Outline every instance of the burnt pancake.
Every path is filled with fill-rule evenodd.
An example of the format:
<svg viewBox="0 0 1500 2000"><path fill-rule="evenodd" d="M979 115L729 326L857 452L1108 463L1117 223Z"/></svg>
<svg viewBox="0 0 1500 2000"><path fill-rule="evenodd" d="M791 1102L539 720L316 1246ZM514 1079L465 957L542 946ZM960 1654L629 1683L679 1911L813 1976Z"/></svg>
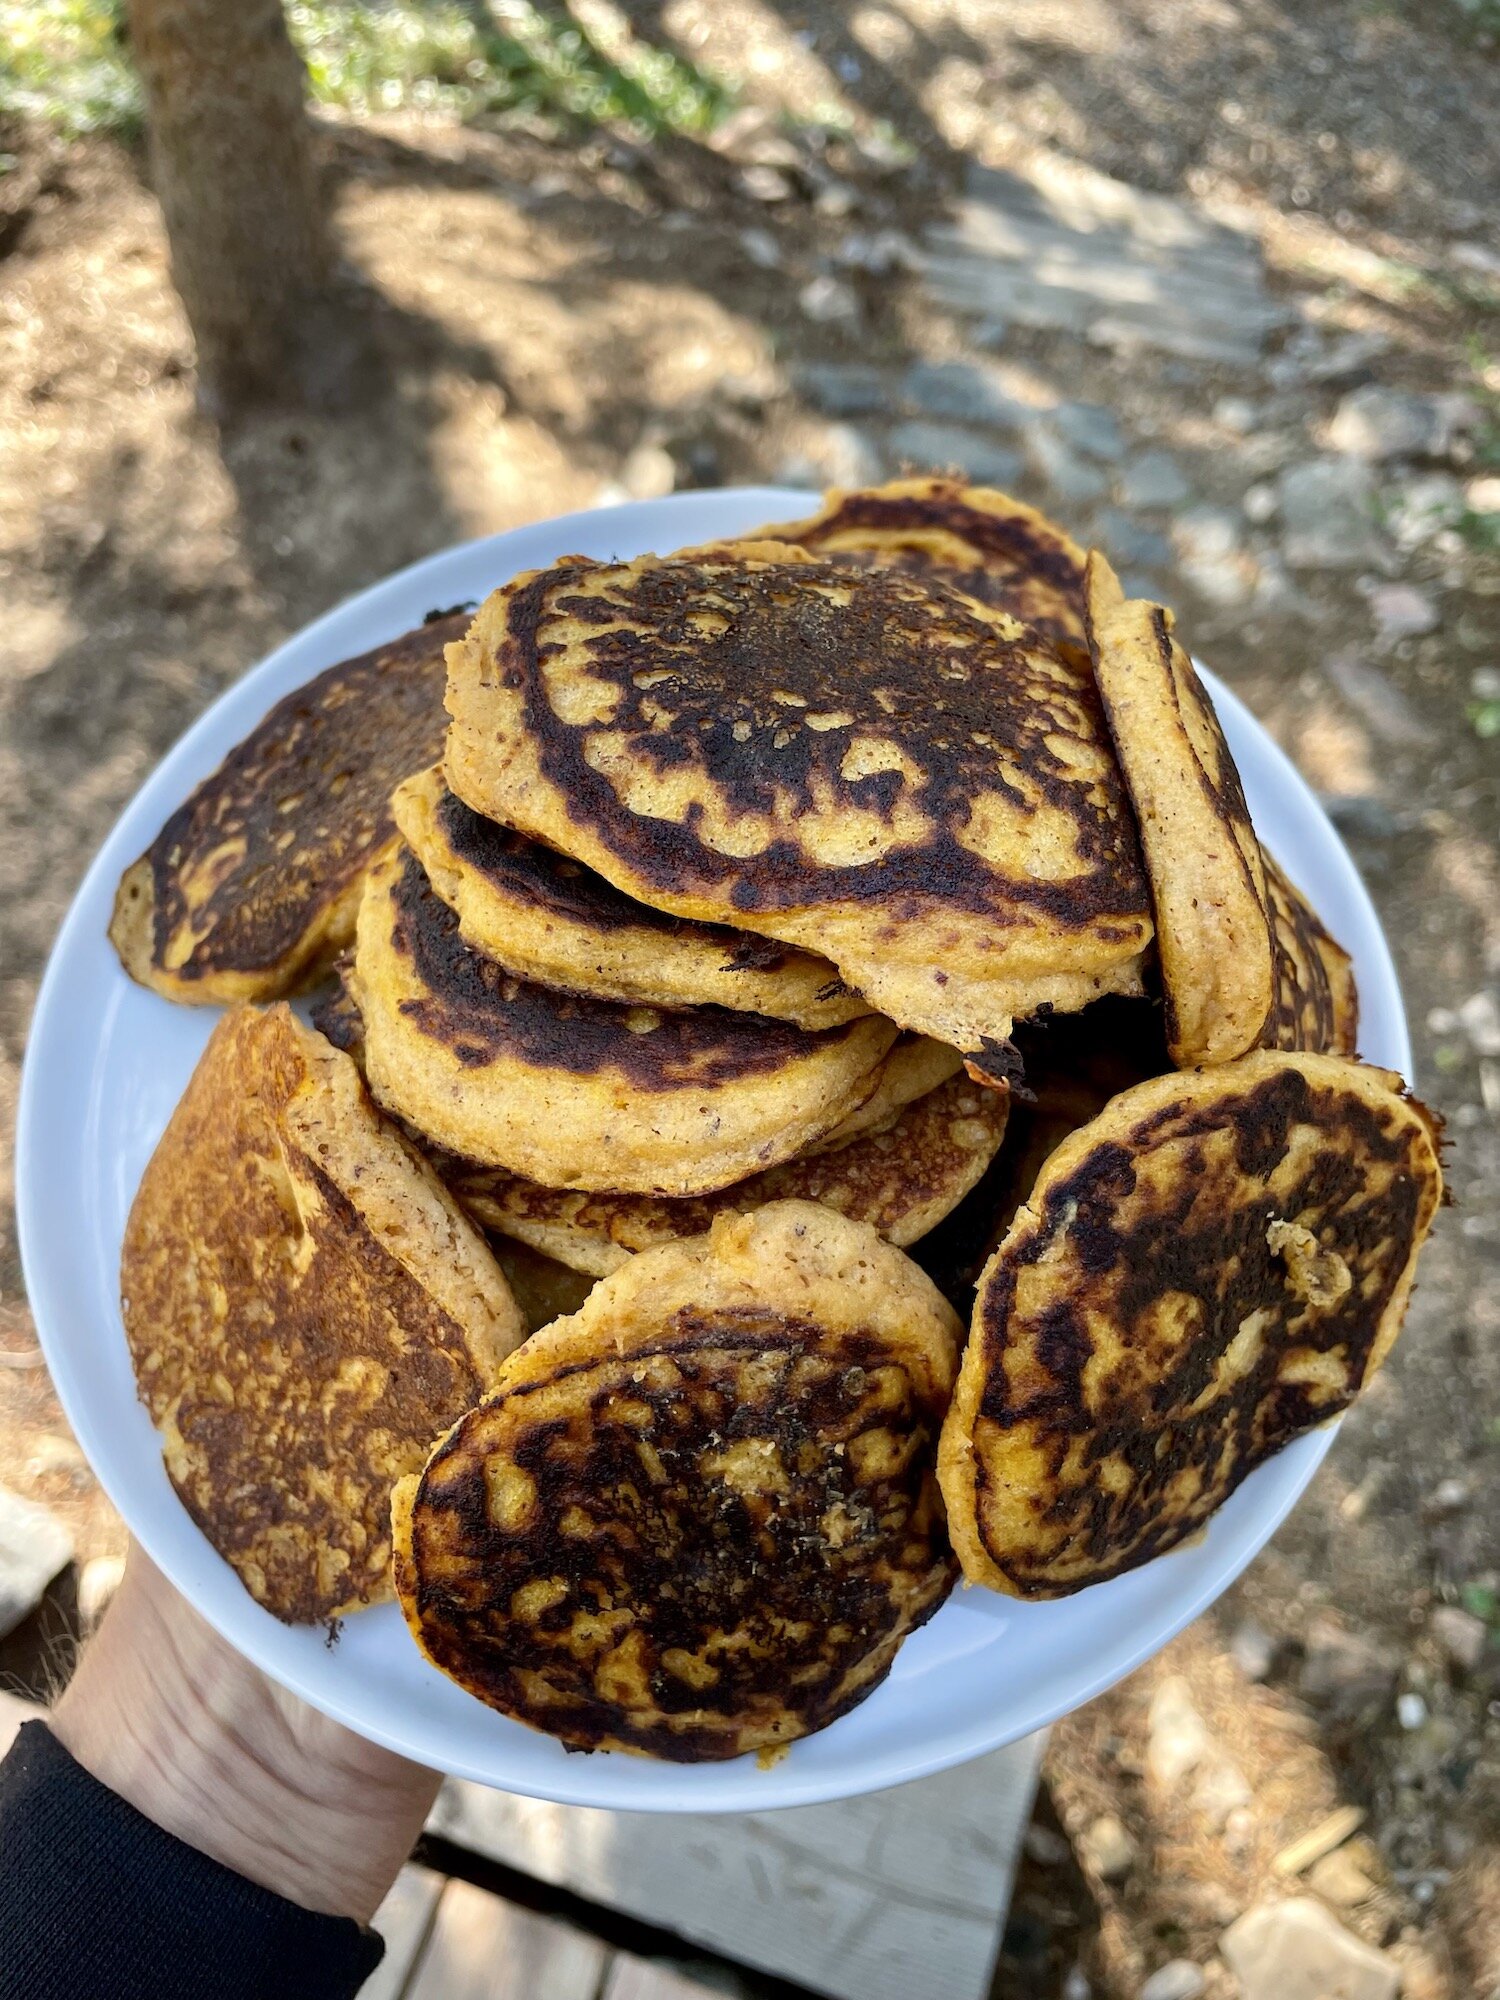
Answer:
<svg viewBox="0 0 1500 2000"><path fill-rule="evenodd" d="M441 898L455 911L464 941L512 973L556 989L614 1000L668 1006L711 1004L790 1020L810 1028L835 1025L873 1010L846 987L830 963L745 931L676 918L632 900L585 866L473 811L449 790L440 765L399 786L392 803L397 825Z"/></svg>
<svg viewBox="0 0 1500 2000"><path fill-rule="evenodd" d="M1417 1257L1443 1192L1434 1122L1393 1074L1332 1056L1264 1051L1221 1066L1157 1078L1128 1090L1054 1152L981 1279L962 1375L943 1434L939 1466L953 1541L969 1579L1023 1597L1057 1597L1124 1572L1175 1546L1201 1526L1247 1474L1297 1436L1342 1411L1383 1361L1400 1329Z"/></svg>
<svg viewBox="0 0 1500 2000"><path fill-rule="evenodd" d="M1107 990L1137 990L1152 918L1133 822L1093 683L1014 619L929 579L804 560L789 563L726 548L679 560L555 568L523 576L485 602L466 640L449 649L447 780L468 804L591 866L630 896L676 914L751 930L830 958L845 980L890 1018L982 1059L1002 1051L1014 1014L1080 1007Z"/></svg>
<svg viewBox="0 0 1500 2000"><path fill-rule="evenodd" d="M879 487L830 491L817 515L761 528L749 539L791 543L826 561L860 567L889 567L934 576L984 603L1009 613L1077 657L1087 657L1082 609L1085 551L1045 515L1004 493L949 477L900 478Z"/></svg>
<svg viewBox="0 0 1500 2000"><path fill-rule="evenodd" d="M423 1161L373 1110L353 1064L280 1004L265 1013L241 1006L220 1021L146 1170L127 1221L121 1267L122 1310L140 1393L162 1438L168 1475L191 1515L259 1602L288 1623L325 1619L388 1595L388 1504L393 1481L422 1465L434 1434L477 1400L525 1333L513 1298L483 1239Z"/></svg>
<svg viewBox="0 0 1500 2000"><path fill-rule="evenodd" d="M1238 772L1209 697L1186 652L1174 637L1172 613L1144 600L1127 600L1109 562L1096 550L1087 559L1087 613L1092 660L1110 730L1137 817L1155 917L1169 1052L1179 1068L1229 1060L1257 1046L1265 1035L1275 996L1274 952L1263 855L1250 818Z"/></svg>
<svg viewBox="0 0 1500 2000"><path fill-rule="evenodd" d="M361 1015L365 1073L376 1101L445 1151L556 1187L681 1195L709 1192L792 1156L832 1129L874 1090L897 1029L875 1014L823 1031L716 1008L665 1010L563 994L507 974L464 944L453 912L433 891L415 857L404 850L371 873L361 910L350 991Z"/></svg>
<svg viewBox="0 0 1500 2000"><path fill-rule="evenodd" d="M933 1467L934 1444L953 1378L959 1324L921 1272L867 1229L806 1203L779 1203L748 1216L720 1218L709 1236L644 1253L597 1286L579 1313L537 1333L504 1369L495 1391L440 1440L422 1473L399 1484L392 1504L396 1590L419 1647L442 1670L487 1704L578 1749L624 1749L687 1763L770 1749L823 1727L861 1702L886 1674L901 1642L945 1597L953 1576Z"/></svg>
<svg viewBox="0 0 1500 2000"><path fill-rule="evenodd" d="M457 1198L485 1229L513 1237L582 1272L603 1276L617 1269L634 1253L706 1232L719 1214L748 1212L775 1200L811 1200L876 1229L885 1240L903 1247L920 1239L957 1205L983 1174L1005 1135L1009 1093L983 1088L959 1075L909 1105L888 1126L757 1174L716 1194L680 1199L554 1190L493 1169L446 1164L444 1175Z"/></svg>
<svg viewBox="0 0 1500 2000"><path fill-rule="evenodd" d="M443 735L444 646L464 633L468 613L444 614L368 654L332 666L281 701L169 819L150 849L123 875L109 932L128 974L172 1000L201 1003L275 999L313 980L352 938L364 875L397 838L389 803L392 787L440 753Z"/></svg>
<svg viewBox="0 0 1500 2000"><path fill-rule="evenodd" d="M1274 946L1275 998L1263 1040L1266 1047L1355 1055L1358 1033L1358 1000L1350 955L1333 939L1310 906L1275 863L1266 856L1266 880Z"/></svg>

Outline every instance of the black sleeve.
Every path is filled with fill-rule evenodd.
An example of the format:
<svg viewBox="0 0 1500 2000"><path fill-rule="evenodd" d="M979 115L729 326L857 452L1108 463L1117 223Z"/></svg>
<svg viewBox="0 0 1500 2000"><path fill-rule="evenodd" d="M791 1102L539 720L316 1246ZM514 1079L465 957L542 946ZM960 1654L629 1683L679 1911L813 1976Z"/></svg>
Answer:
<svg viewBox="0 0 1500 2000"><path fill-rule="evenodd" d="M286 2000L350 2000L379 1962L384 1948L379 1936L351 1920L313 1913L244 1878L161 1829L78 1765L43 1723L25 1724L0 1768L0 2000Z"/></svg>

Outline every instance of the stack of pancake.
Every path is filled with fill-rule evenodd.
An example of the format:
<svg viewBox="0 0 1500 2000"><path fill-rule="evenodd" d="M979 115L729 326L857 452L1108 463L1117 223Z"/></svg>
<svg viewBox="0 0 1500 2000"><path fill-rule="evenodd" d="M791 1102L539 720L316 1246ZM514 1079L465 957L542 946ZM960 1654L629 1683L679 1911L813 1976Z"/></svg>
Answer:
<svg viewBox="0 0 1500 2000"><path fill-rule="evenodd" d="M141 1384L183 1500L258 1598L283 1618L332 1617L394 1589L423 1651L481 1699L568 1742L692 1760L775 1749L861 1701L956 1577L1039 1598L1100 1582L1179 1543L1270 1453L1348 1404L1393 1342L1441 1186L1434 1126L1397 1078L1354 1061L1358 1012L1348 959L1261 846L1212 706L1162 607L1126 598L1107 562L1007 495L928 478L830 498L819 514L735 542L611 564L568 557L319 680L281 705L177 814L122 882L112 933L129 972L173 999L233 1001L141 1185L124 1250L125 1317ZM329 976L306 1027L279 1001Z"/></svg>

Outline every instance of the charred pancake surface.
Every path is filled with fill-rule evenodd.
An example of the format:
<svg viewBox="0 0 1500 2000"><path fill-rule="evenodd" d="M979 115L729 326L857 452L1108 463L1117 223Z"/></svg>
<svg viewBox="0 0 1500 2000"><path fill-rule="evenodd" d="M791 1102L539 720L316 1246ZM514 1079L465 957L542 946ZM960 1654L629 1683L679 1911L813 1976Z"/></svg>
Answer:
<svg viewBox="0 0 1500 2000"><path fill-rule="evenodd" d="M448 1184L463 1205L486 1229L504 1232L583 1272L602 1276L617 1269L634 1253L706 1232L720 1213L745 1213L777 1200L808 1200L875 1228L884 1239L903 1248L922 1237L973 1188L1000 1145L1009 1108L1009 1097L960 1076L907 1105L888 1126L757 1174L718 1193L687 1200L560 1191L496 1171L453 1163L443 1169Z"/></svg>
<svg viewBox="0 0 1500 2000"><path fill-rule="evenodd" d="M627 897L590 869L474 812L450 791L439 766L401 785L392 801L397 824L442 899L455 911L464 941L509 971L553 988L615 1000L668 1006L713 1005L790 1020L807 1027L833 1026L873 1010L843 984L831 963L750 933L673 917Z"/></svg>
<svg viewBox="0 0 1500 2000"><path fill-rule="evenodd" d="M362 1018L365 1070L376 1099L445 1150L555 1186L682 1194L706 1192L789 1157L831 1129L870 1094L897 1030L877 1015L814 1033L785 1022L709 1008L668 1011L563 994L510 976L463 944L454 914L434 893L414 857L404 852L373 872L362 907L351 991Z"/></svg>
<svg viewBox="0 0 1500 2000"><path fill-rule="evenodd" d="M1095 550L1087 568L1087 608L1092 659L1110 729L1137 817L1155 914L1169 1050L1178 1068L1230 1060L1261 1044L1276 996L1273 946L1263 853L1250 818L1237 768L1208 695L1188 655L1174 637L1171 612L1144 600L1127 600L1109 563Z"/></svg>
<svg viewBox="0 0 1500 2000"><path fill-rule="evenodd" d="M220 1022L144 1175L127 1223L121 1267L122 1307L140 1394L162 1436L168 1472L187 1509L260 1603L289 1623L324 1619L387 1595L389 1492L395 1480L421 1466L435 1433L483 1394L525 1332L506 1284L481 1237L427 1167L372 1108L352 1064L280 1005L265 1014L241 1007Z"/></svg>
<svg viewBox="0 0 1500 2000"><path fill-rule="evenodd" d="M1057 1597L1123 1572L1171 1548L1204 1523L1248 1473L1298 1435L1343 1410L1384 1358L1399 1331L1418 1252L1442 1195L1434 1123L1392 1074L1330 1056L1258 1052L1228 1065L1155 1079L1128 1091L1054 1152L981 1281L962 1377L945 1427L939 1463L951 1533L968 1577L1020 1596Z"/></svg>
<svg viewBox="0 0 1500 2000"><path fill-rule="evenodd" d="M949 478L927 477L892 481L880 487L830 492L818 513L803 520L766 526L747 539L788 541L827 561L862 567L890 567L937 577L984 603L1008 613L1079 656L1086 656L1083 610L1084 550L1046 516L1001 492Z"/></svg>
<svg viewBox="0 0 1500 2000"><path fill-rule="evenodd" d="M449 650L448 782L468 804L588 863L629 894L681 915L748 928L830 957L850 984L902 1025L972 1052L1006 1036L1012 1014L1045 1004L1076 1008L1105 990L1135 990L1151 924L1134 828L1093 687L1015 621L940 585L900 573L707 551L695 559L561 568L524 577L486 601L466 642Z"/></svg>
<svg viewBox="0 0 1500 2000"><path fill-rule="evenodd" d="M353 934L360 891L366 870L396 839L389 799L393 786L439 754L443 737L444 646L464 633L468 613L447 614L373 652L335 665L283 699L172 816L146 854L125 873L109 931L129 975L173 1000L201 1003L275 999L317 974Z"/></svg>
<svg viewBox="0 0 1500 2000"><path fill-rule="evenodd" d="M904 1635L934 1611L953 1579L933 1469L935 1437L952 1378L957 1324L919 1272L867 1231L805 1204L788 1203L719 1224L711 1237L645 1254L596 1288L579 1314L534 1336L489 1397L440 1442L422 1474L398 1487L393 1508L398 1596L418 1642L434 1663L485 1702L578 1748L621 1748L683 1762L719 1759L783 1743L825 1726L861 1701L884 1676Z"/></svg>
<svg viewBox="0 0 1500 2000"><path fill-rule="evenodd" d="M1266 857L1266 879L1274 948L1275 998L1263 1042L1267 1047L1355 1055L1358 1035L1358 1002L1351 957L1330 935L1308 903L1275 863Z"/></svg>

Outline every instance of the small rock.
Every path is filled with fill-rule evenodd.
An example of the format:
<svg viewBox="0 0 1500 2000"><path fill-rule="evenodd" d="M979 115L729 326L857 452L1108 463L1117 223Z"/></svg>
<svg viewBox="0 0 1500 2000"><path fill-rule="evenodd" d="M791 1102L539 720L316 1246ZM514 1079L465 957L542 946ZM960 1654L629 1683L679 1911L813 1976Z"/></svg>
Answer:
<svg viewBox="0 0 1500 2000"><path fill-rule="evenodd" d="M1033 471L1046 482L1059 501L1066 507L1082 507L1101 497L1107 488L1104 475L1078 455L1048 421L1035 421L1028 426L1023 437L1023 450Z"/></svg>
<svg viewBox="0 0 1500 2000"><path fill-rule="evenodd" d="M817 324L854 321L861 315L858 296L846 282L826 273L811 278L799 291L798 300L804 315Z"/></svg>
<svg viewBox="0 0 1500 2000"><path fill-rule="evenodd" d="M877 275L886 275L897 270L916 271L922 267L922 256L918 247L909 236L893 227L871 232L852 232L845 237L834 253L834 260L845 268L862 270Z"/></svg>
<svg viewBox="0 0 1500 2000"><path fill-rule="evenodd" d="M939 469L954 468L980 483L1009 489L1019 481L1023 468L1019 454L953 425L914 420L895 426L886 437L887 456L898 464L906 462L919 467Z"/></svg>
<svg viewBox="0 0 1500 2000"><path fill-rule="evenodd" d="M737 177L740 190L750 198L764 204L777 204L792 198L796 191L793 182L776 166L758 163L744 167Z"/></svg>
<svg viewBox="0 0 1500 2000"><path fill-rule="evenodd" d="M1468 510L1477 514L1500 513L1500 475L1485 475L1469 481L1463 491Z"/></svg>
<svg viewBox="0 0 1500 2000"><path fill-rule="evenodd" d="M1192 1805L1215 1831L1225 1828L1233 1815L1249 1805L1253 1795L1244 1773L1232 1759L1217 1755L1202 1766L1192 1791Z"/></svg>
<svg viewBox="0 0 1500 2000"><path fill-rule="evenodd" d="M779 269L783 262L780 246L774 234L767 229L753 226L742 229L739 233L740 244L750 262L759 268L769 270Z"/></svg>
<svg viewBox="0 0 1500 2000"><path fill-rule="evenodd" d="M1241 1622L1229 1640L1229 1652L1246 1679L1252 1682L1261 1682L1267 1678L1274 1663L1277 1648L1275 1640L1252 1618Z"/></svg>
<svg viewBox="0 0 1500 2000"><path fill-rule="evenodd" d="M1335 449L1366 461L1377 462L1394 459L1433 459L1445 457L1464 422L1460 398L1422 395L1369 383L1344 395L1330 426L1328 439Z"/></svg>
<svg viewBox="0 0 1500 2000"><path fill-rule="evenodd" d="M1094 523L1093 540L1108 553L1115 565L1149 570L1165 568L1172 560L1172 548L1166 537L1136 520L1133 516L1113 507L1099 510Z"/></svg>
<svg viewBox="0 0 1500 2000"><path fill-rule="evenodd" d="M1397 2000L1401 1974L1393 1959L1348 1932L1321 1903L1308 1896L1246 1911L1220 1939L1220 1953L1240 1984L1243 2000Z"/></svg>
<svg viewBox="0 0 1500 2000"><path fill-rule="evenodd" d="M1468 1506L1471 1496L1471 1485L1464 1477L1448 1476L1441 1480L1423 1500L1422 1511L1428 1518L1440 1518L1462 1512ZM1467 1027L1463 1008L1472 1005L1472 1001L1488 996L1475 995L1455 1012L1455 1024Z"/></svg>
<svg viewBox="0 0 1500 2000"><path fill-rule="evenodd" d="M1482 989L1466 998L1457 1009L1457 1019L1478 1054L1487 1057L1500 1056L1500 1004L1490 990ZM1462 1487L1462 1497L1451 1503L1451 1510L1456 1511L1468 1502L1469 1490L1466 1482L1444 1480L1433 1497L1433 1504L1437 1505L1438 1497L1448 1487Z"/></svg>
<svg viewBox="0 0 1500 2000"><path fill-rule="evenodd" d="M1167 1790L1176 1787L1187 1774L1211 1756L1215 1747L1210 1731L1193 1702L1189 1686L1183 1677L1175 1674L1164 1679L1153 1694L1148 1713L1147 1770L1152 1779Z"/></svg>
<svg viewBox="0 0 1500 2000"><path fill-rule="evenodd" d="M1399 1695L1396 1704L1397 1721L1404 1730L1413 1731L1421 1729L1428 1719L1428 1709L1424 1697L1413 1691L1405 1691Z"/></svg>
<svg viewBox="0 0 1500 2000"><path fill-rule="evenodd" d="M1279 496L1274 485L1268 482L1259 482L1249 488L1243 496L1242 506L1245 517L1255 525L1263 525L1273 519L1279 508Z"/></svg>
<svg viewBox="0 0 1500 2000"><path fill-rule="evenodd" d="M1255 429L1260 413L1257 405L1250 399L1238 396L1226 396L1218 399L1214 405L1212 414L1214 422L1240 436L1247 436Z"/></svg>
<svg viewBox="0 0 1500 2000"><path fill-rule="evenodd" d="M1372 794L1324 794L1319 802L1342 833L1363 840L1390 839L1403 830L1403 821L1383 800Z"/></svg>
<svg viewBox="0 0 1500 2000"><path fill-rule="evenodd" d="M70 1533L50 1510L0 1486L0 1638L6 1635L24 1620L39 1603L53 1577L72 1559L73 1547Z"/></svg>
<svg viewBox="0 0 1500 2000"><path fill-rule="evenodd" d="M1223 558L1236 552L1240 545L1240 524L1231 509L1202 505L1190 509L1179 515L1173 523L1172 538L1181 555L1188 562L1210 561Z"/></svg>
<svg viewBox="0 0 1500 2000"><path fill-rule="evenodd" d="M1384 551L1373 519L1374 489L1369 469L1360 459L1320 459L1286 468L1278 480L1284 554L1292 567L1318 569L1359 568L1380 561Z"/></svg>
<svg viewBox="0 0 1500 2000"><path fill-rule="evenodd" d="M91 1632L102 1617L118 1586L124 1570L124 1557L102 1556L90 1559L82 1568L78 1581L78 1607L81 1624L85 1632Z"/></svg>
<svg viewBox="0 0 1500 2000"><path fill-rule="evenodd" d="M826 484L843 488L854 488L878 484L882 478L884 469L882 455L870 438L850 423L838 423L829 426L814 444L810 454Z"/></svg>
<svg viewBox="0 0 1500 2000"><path fill-rule="evenodd" d="M1082 1861L1107 1882L1120 1881L1131 1872L1138 1857L1136 1844L1118 1817L1112 1814L1104 1814L1095 1819L1086 1830L1078 1845Z"/></svg>
<svg viewBox="0 0 1500 2000"><path fill-rule="evenodd" d="M1406 637L1420 636L1435 630L1440 622L1440 614L1431 597L1413 586L1401 583L1377 583L1364 591L1376 623L1378 635L1383 642L1391 643Z"/></svg>
<svg viewBox="0 0 1500 2000"><path fill-rule="evenodd" d="M899 386L904 400L927 416L1013 428L1031 414L996 382L991 365L963 362L917 363L908 369Z"/></svg>
<svg viewBox="0 0 1500 2000"><path fill-rule="evenodd" d="M1090 1982L1081 1967L1074 1965L1067 1973L1062 1984L1060 2000L1092 2000L1092 1988Z"/></svg>
<svg viewBox="0 0 1500 2000"><path fill-rule="evenodd" d="M1489 667L1482 667L1474 670L1470 677L1470 691L1476 699L1486 701L1500 700L1500 669Z"/></svg>
<svg viewBox="0 0 1500 2000"><path fill-rule="evenodd" d="M1307 1878L1308 1886L1325 1901L1339 1908L1353 1908L1373 1894L1376 1886L1347 1848L1340 1848L1318 1860L1310 1869Z"/></svg>
<svg viewBox="0 0 1500 2000"><path fill-rule="evenodd" d="M1027 1856L1039 1866L1048 1867L1059 1866L1069 1858L1072 1849L1064 1837L1052 1829L1034 1822L1027 1827L1023 1837L1023 1846Z"/></svg>
<svg viewBox="0 0 1500 2000"><path fill-rule="evenodd" d="M1152 450L1143 453L1129 463L1120 477L1119 497L1126 506L1150 509L1165 509L1179 505L1188 497L1191 488L1175 461L1166 451Z"/></svg>
<svg viewBox="0 0 1500 2000"><path fill-rule="evenodd" d="M1149 1976L1139 1989L1138 2000L1198 2000L1205 1990L1206 1980L1202 1969L1190 1960L1179 1958L1165 1963Z"/></svg>
<svg viewBox="0 0 1500 2000"><path fill-rule="evenodd" d="M814 207L817 213L834 220L842 219L852 214L860 205L860 197L856 189L841 181L828 181L818 191L814 199Z"/></svg>
<svg viewBox="0 0 1500 2000"><path fill-rule="evenodd" d="M890 379L876 368L865 364L810 363L798 369L794 379L800 392L823 413L840 418L868 415L887 410L893 401Z"/></svg>
<svg viewBox="0 0 1500 2000"><path fill-rule="evenodd" d="M634 500L662 497L674 491L677 477L676 465L670 453L662 446L652 443L640 443L629 453L620 469L619 482Z"/></svg>
<svg viewBox="0 0 1500 2000"><path fill-rule="evenodd" d="M1429 1621L1429 1629L1449 1662L1465 1673L1473 1673L1481 1663L1488 1641L1488 1631L1484 1619L1458 1606L1441 1605L1434 1610Z"/></svg>
<svg viewBox="0 0 1500 2000"><path fill-rule="evenodd" d="M1064 403L1050 413L1052 424L1066 442L1084 455L1108 463L1118 462L1125 454L1126 442L1114 413L1104 406L1086 403Z"/></svg>
<svg viewBox="0 0 1500 2000"><path fill-rule="evenodd" d="M1328 678L1377 737L1395 747L1433 744L1433 733L1401 688L1380 670L1351 650L1331 652L1322 663Z"/></svg>
<svg viewBox="0 0 1500 2000"><path fill-rule="evenodd" d="M1361 1635L1346 1632L1326 1620L1319 1619L1308 1633L1306 1653L1298 1678L1298 1690L1308 1701L1351 1717L1378 1714L1388 1701L1395 1678L1395 1663L1386 1652Z"/></svg>
<svg viewBox="0 0 1500 2000"><path fill-rule="evenodd" d="M1356 382L1365 378L1372 363L1387 353L1392 343L1386 335L1373 332L1352 332L1334 341L1324 354L1310 363L1306 370L1308 380L1327 386Z"/></svg>
<svg viewBox="0 0 1500 2000"><path fill-rule="evenodd" d="M1465 503L1464 487L1455 476L1446 472L1431 472L1414 477L1384 496L1384 518L1386 526L1399 548L1407 552L1425 546L1452 526L1463 514Z"/></svg>

